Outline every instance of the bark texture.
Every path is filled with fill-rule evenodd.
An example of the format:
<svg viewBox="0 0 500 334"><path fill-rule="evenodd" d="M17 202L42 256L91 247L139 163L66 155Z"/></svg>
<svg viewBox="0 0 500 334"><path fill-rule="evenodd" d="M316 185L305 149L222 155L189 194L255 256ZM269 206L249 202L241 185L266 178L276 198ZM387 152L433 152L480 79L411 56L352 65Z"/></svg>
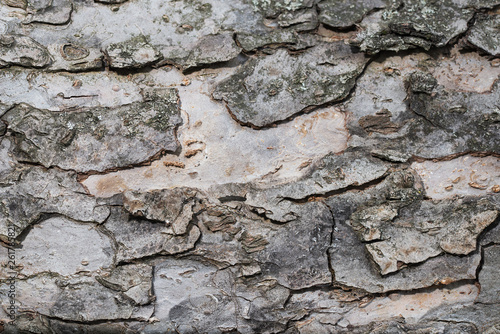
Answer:
<svg viewBox="0 0 500 334"><path fill-rule="evenodd" d="M0 0L0 333L244 333L309 334L324 333L500 333L500 1L486 0L28 0Z"/></svg>

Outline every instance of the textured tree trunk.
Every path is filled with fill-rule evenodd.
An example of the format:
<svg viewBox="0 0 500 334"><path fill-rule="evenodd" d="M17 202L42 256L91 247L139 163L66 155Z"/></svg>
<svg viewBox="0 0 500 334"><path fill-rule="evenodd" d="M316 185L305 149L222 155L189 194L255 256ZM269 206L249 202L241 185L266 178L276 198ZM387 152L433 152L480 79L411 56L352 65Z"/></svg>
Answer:
<svg viewBox="0 0 500 334"><path fill-rule="evenodd" d="M104 0L0 0L0 333L301 333L500 333L500 33L500 0Z"/></svg>

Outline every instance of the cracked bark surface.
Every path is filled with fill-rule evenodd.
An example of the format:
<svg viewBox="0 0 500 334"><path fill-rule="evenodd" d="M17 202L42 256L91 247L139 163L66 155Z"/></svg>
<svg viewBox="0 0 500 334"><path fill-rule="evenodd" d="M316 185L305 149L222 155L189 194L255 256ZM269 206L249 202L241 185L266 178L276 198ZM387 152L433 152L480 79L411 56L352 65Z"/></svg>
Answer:
<svg viewBox="0 0 500 334"><path fill-rule="evenodd" d="M499 1L487 0L285 0L145 0L36 0L1 0L0 13L0 333L284 333L497 333L500 329L500 116Z"/></svg>

